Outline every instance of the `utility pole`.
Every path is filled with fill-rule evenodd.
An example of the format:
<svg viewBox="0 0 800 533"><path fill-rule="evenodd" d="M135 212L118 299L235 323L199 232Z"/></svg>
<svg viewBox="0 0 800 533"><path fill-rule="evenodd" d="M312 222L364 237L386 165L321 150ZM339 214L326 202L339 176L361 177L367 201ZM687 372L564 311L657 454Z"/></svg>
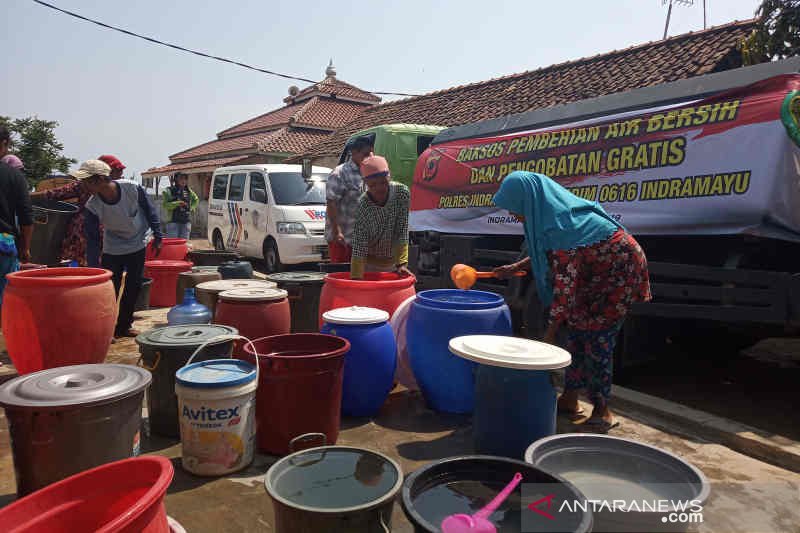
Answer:
<svg viewBox="0 0 800 533"><path fill-rule="evenodd" d="M670 20L673 6L673 3L676 3L687 6L691 6L694 4L694 0L662 0L662 5L669 4L668 9L664 32L662 39L666 39L667 37ZM704 1L704 28L705 26L705 0Z"/></svg>

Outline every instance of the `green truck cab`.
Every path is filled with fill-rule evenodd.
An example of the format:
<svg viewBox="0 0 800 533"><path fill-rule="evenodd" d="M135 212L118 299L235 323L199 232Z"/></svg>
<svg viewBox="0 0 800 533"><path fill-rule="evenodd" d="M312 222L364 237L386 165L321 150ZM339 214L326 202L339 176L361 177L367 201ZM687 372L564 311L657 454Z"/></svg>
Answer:
<svg viewBox="0 0 800 533"><path fill-rule="evenodd" d="M350 148L355 139L362 136L369 136L373 139L374 147L374 153L387 159L393 180L404 184L410 188L412 184L414 171L419 157L426 149L436 135L445 128L428 125L406 124L388 124L377 126L360 131L352 135L348 140L340 157L339 164L344 163L349 157Z"/></svg>

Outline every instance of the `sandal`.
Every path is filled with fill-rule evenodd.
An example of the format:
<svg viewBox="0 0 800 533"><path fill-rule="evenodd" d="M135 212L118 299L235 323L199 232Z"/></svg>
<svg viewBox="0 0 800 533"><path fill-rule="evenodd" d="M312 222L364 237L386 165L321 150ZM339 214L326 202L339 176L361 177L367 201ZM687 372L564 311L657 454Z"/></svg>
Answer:
<svg viewBox="0 0 800 533"><path fill-rule="evenodd" d="M617 427L621 424L616 420L609 422L600 417L589 417L586 421L579 425L583 428L586 428L587 432L600 433L605 434L612 429Z"/></svg>

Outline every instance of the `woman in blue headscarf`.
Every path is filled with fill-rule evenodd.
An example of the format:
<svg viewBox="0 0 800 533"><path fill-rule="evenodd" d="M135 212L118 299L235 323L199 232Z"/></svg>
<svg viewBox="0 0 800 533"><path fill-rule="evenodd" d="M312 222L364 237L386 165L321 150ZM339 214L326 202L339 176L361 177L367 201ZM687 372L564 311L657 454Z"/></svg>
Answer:
<svg viewBox="0 0 800 533"><path fill-rule="evenodd" d="M651 299L646 257L641 248L631 235L596 203L579 198L545 175L519 171L507 175L493 199L496 205L507 210L523 223L529 256L522 261L496 268L495 272L501 277L507 277L519 270L532 270L541 303L550 308L550 322L543 340L554 345L559 330L563 325L567 330L567 348L573 358L565 377L565 392L558 401L559 410L577 418L583 414L578 403L578 392L585 388L594 407L591 415L585 423L607 431L616 424L608 407L613 366L612 357L617 337L629 308L635 302Z"/></svg>

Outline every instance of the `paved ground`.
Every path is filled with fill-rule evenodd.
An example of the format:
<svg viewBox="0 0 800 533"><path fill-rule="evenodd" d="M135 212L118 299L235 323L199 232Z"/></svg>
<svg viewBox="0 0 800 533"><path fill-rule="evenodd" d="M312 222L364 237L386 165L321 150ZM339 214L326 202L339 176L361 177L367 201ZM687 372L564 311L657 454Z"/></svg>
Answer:
<svg viewBox="0 0 800 533"><path fill-rule="evenodd" d="M658 446L677 454L701 469L712 483L712 496L705 510L703 524L694 529L700 532L800 532L800 475L758 461L717 444L686 434L686 429L676 425L660 430L650 426L645 419L620 418L622 424L611 433ZM270 531L274 525L271 504L263 488L263 475L276 458L259 455L247 470L231 476L220 478L199 478L185 473L180 466L180 446L178 442L157 437L145 437L142 444L143 453L161 454L173 459L176 474L166 499L167 511L190 531L237 532ZM390 397L380 415L373 420L343 420L339 443L370 448L386 454L398 461L406 474L434 459L472 453L470 421L468 417L444 416L426 409L418 394L398 389ZM14 499L15 485L8 433L4 417L0 422L0 507ZM138 353L132 340L125 340L112 345L107 362L135 363ZM164 310L146 312L136 326L145 329L164 323ZM394 531L407 532L411 529L397 504L394 516ZM559 432L575 431L575 426L567 420L559 420Z"/></svg>

